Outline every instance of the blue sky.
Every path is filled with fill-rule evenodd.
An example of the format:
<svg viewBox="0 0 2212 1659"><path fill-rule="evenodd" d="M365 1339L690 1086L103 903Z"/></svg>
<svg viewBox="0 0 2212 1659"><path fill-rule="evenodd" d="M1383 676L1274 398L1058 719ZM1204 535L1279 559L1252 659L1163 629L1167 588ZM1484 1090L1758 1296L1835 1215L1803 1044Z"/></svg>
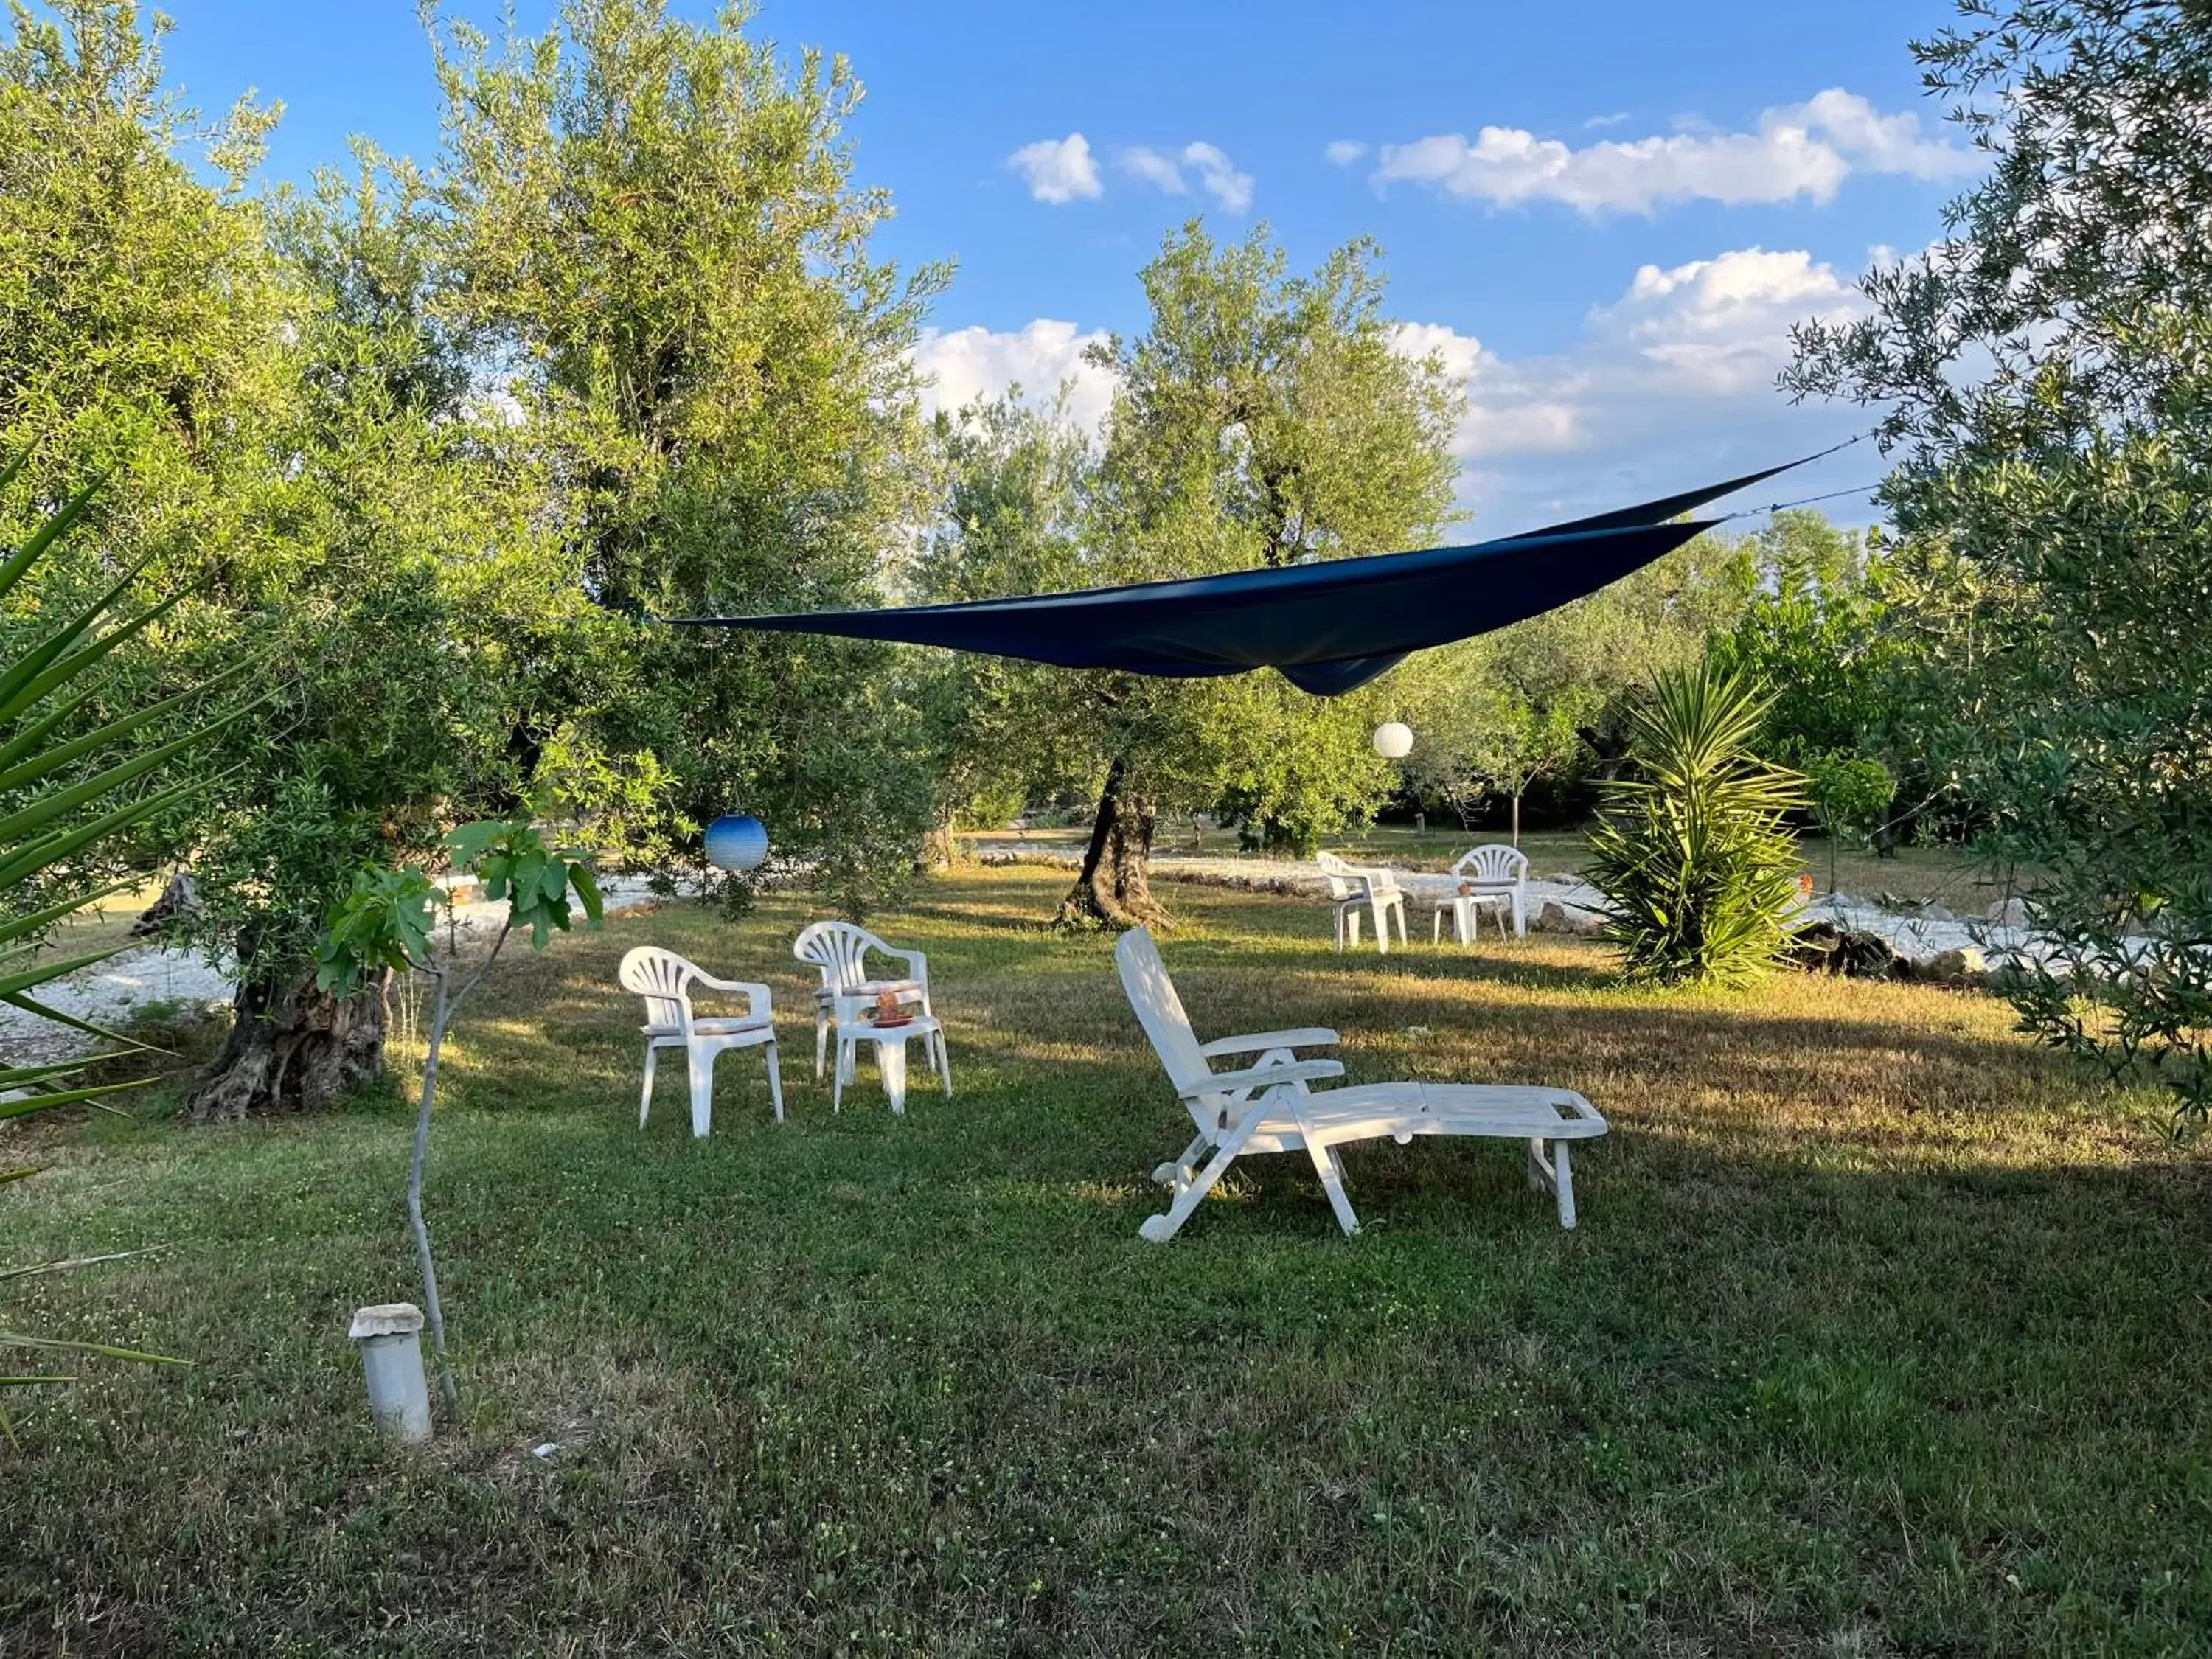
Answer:
<svg viewBox="0 0 2212 1659"><path fill-rule="evenodd" d="M1879 249L1915 250L1938 234L1940 207L1975 170L1921 92L1905 42L1947 21L1946 0L1860 0L1852 8L1720 0L1669 7L1602 0L1551 4L1122 4L1088 7L763 0L757 27L789 47L813 43L848 54L869 92L853 131L861 179L891 189L899 208L880 247L903 264L950 257L959 268L921 354L951 399L1018 380L1037 389L1076 369L1085 338L1143 324L1136 272L1168 228L1197 211L1222 235L1266 219L1303 264L1356 234L1382 242L1408 349L1438 349L1468 382L1473 412L1460 435L1466 503L1483 529L1509 530L1548 511L1609 504L1818 447L1866 423L1855 411L1790 408L1771 388L1793 318L1851 313L1851 281ZM287 105L269 172L289 179L343 155L351 131L426 159L438 142L428 52L406 0L174 0L170 72L204 107L220 107L248 86ZM1863 447L1804 474L1792 494L1856 484L1880 470ZM1109 391L1093 374L1079 382L1078 410L1095 415ZM525 28L543 26L544 0L517 0ZM493 24L496 8L470 3L459 13Z"/></svg>

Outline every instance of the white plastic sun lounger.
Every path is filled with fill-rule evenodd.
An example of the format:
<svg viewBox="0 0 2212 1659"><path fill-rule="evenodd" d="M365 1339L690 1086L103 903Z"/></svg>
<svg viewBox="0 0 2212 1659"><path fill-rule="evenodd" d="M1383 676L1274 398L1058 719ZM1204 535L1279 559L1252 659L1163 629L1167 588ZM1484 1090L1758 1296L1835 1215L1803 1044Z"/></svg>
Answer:
<svg viewBox="0 0 2212 1659"><path fill-rule="evenodd" d="M1318 1027L1198 1042L1148 929L1124 933L1115 952L1124 991L1199 1132L1178 1158L1152 1173L1173 1194L1170 1209L1143 1222L1140 1235L1156 1243L1171 1239L1237 1157L1242 1154L1306 1151L1345 1233L1355 1234L1359 1224L1346 1194L1340 1146L1386 1137L1401 1144L1425 1134L1493 1136L1527 1141L1530 1187L1553 1194L1563 1228L1577 1225L1568 1143L1605 1134L1607 1123L1582 1095L1566 1089L1393 1082L1311 1092L1310 1082L1343 1076L1340 1061L1297 1059L1296 1049L1336 1045L1337 1033ZM1240 1069L1216 1073L1209 1061L1228 1055L1257 1055Z"/></svg>

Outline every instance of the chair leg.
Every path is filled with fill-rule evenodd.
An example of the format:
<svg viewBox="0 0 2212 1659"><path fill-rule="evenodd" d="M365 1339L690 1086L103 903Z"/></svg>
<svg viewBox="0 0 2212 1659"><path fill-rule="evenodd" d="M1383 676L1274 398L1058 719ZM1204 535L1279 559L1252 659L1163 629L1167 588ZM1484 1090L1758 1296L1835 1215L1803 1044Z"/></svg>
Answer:
<svg viewBox="0 0 2212 1659"><path fill-rule="evenodd" d="M1150 1243L1164 1243L1171 1239L1234 1161L1237 1148L1224 1146L1192 1178L1178 1188L1168 1212L1147 1218L1140 1226L1140 1236Z"/></svg>
<svg viewBox="0 0 2212 1659"><path fill-rule="evenodd" d="M657 1049L648 1038L644 1056L643 1078L639 1121L641 1129L645 1127L648 1117L655 1073Z"/></svg>
<svg viewBox="0 0 2212 1659"><path fill-rule="evenodd" d="M878 1041L874 1044L879 1081L894 1115L903 1115L905 1100L907 1044L904 1041Z"/></svg>
<svg viewBox="0 0 2212 1659"><path fill-rule="evenodd" d="M1359 1231L1359 1222L1346 1196L1340 1164L1334 1147L1308 1142L1308 1151L1340 1227L1347 1236L1356 1236Z"/></svg>
<svg viewBox="0 0 2212 1659"><path fill-rule="evenodd" d="M1577 1224L1569 1148L1569 1141L1560 1140L1553 1143L1553 1161L1555 1172L1559 1217L1563 1229L1573 1230Z"/></svg>
<svg viewBox="0 0 2212 1659"><path fill-rule="evenodd" d="M775 1121L781 1124L785 1120L785 1110L781 1085L779 1053L777 1045L773 1040L763 1045L766 1054L769 1078Z"/></svg>
<svg viewBox="0 0 2212 1659"><path fill-rule="evenodd" d="M1544 1142L1540 1139L1532 1137L1528 1142L1527 1163L1527 1179L1529 1188L1534 1191L1545 1191L1548 1185L1548 1170L1543 1155Z"/></svg>
<svg viewBox="0 0 2212 1659"><path fill-rule="evenodd" d="M842 1089L846 1080L848 1070L848 1054L853 1042L841 1025L838 1030L833 1072L833 1115L840 1113L842 1109Z"/></svg>
<svg viewBox="0 0 2212 1659"><path fill-rule="evenodd" d="M1157 1166L1152 1172L1152 1181L1173 1189L1190 1181L1195 1161L1208 1144L1203 1135L1194 1139L1175 1161Z"/></svg>
<svg viewBox="0 0 2212 1659"><path fill-rule="evenodd" d="M949 1099L953 1092L948 1048L942 1027L933 1035L937 1067L941 1079L944 1095Z"/></svg>
<svg viewBox="0 0 2212 1659"><path fill-rule="evenodd" d="M1387 909L1378 902L1371 903L1372 919L1375 925L1379 954L1387 955L1389 948L1389 931Z"/></svg>
<svg viewBox="0 0 2212 1659"><path fill-rule="evenodd" d="M716 1050L694 1046L687 1049L692 1124L694 1138L707 1138L710 1132L713 1076Z"/></svg>
<svg viewBox="0 0 2212 1659"><path fill-rule="evenodd" d="M822 1079L826 1062L830 1022L828 1011L817 1006L816 1025L817 1038L814 1077L817 1083Z"/></svg>

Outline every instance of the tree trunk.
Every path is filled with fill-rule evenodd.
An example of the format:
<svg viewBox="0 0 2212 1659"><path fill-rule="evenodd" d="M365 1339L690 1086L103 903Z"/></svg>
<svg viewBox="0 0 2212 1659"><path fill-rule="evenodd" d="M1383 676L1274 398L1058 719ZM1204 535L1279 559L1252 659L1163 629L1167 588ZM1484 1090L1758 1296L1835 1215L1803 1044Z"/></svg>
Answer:
<svg viewBox="0 0 2212 1659"><path fill-rule="evenodd" d="M235 1024L225 1046L191 1093L189 1108L194 1122L238 1121L248 1116L285 1110L316 1110L326 1107L381 1070L387 1024L385 975L371 981L343 1002L316 989L313 969L288 975L241 980L234 999Z"/></svg>
<svg viewBox="0 0 2212 1659"><path fill-rule="evenodd" d="M458 1409L457 1387L447 1353L446 1332L430 1237L422 1208L423 1176L442 1046L453 1007L448 998L448 969L434 970L434 1005L410 1159L407 1206L422 1278L441 1396L450 1420Z"/></svg>
<svg viewBox="0 0 2212 1659"><path fill-rule="evenodd" d="M1131 793L1127 767L1118 758L1109 769L1083 865L1073 886L1061 903L1055 921L1063 927L1106 927L1120 929L1169 924L1168 914L1152 896L1149 885L1149 863L1158 818L1157 802Z"/></svg>
<svg viewBox="0 0 2212 1659"><path fill-rule="evenodd" d="M929 830L924 836L918 869L924 873L953 869L958 863L958 849L951 819L948 818Z"/></svg>

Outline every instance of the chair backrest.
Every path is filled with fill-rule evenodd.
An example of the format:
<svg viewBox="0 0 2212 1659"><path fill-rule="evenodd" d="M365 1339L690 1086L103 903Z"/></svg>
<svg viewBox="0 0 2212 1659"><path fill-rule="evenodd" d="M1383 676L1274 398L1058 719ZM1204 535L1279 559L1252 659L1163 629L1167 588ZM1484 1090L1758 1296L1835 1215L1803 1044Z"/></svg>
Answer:
<svg viewBox="0 0 2212 1659"><path fill-rule="evenodd" d="M692 1017L687 985L702 972L694 963L661 947L641 946L628 951L618 966L618 981L623 988L641 996L646 1000L647 1023L650 1026L688 1032Z"/></svg>
<svg viewBox="0 0 2212 1659"><path fill-rule="evenodd" d="M1316 862L1328 882L1331 897L1339 902L1364 896L1365 886L1352 866L1336 854L1323 852L1317 854Z"/></svg>
<svg viewBox="0 0 2212 1659"><path fill-rule="evenodd" d="M867 930L848 921L816 921L802 930L793 945L794 957L820 969L824 991L843 991L866 980L866 957L869 949L887 950L886 943Z"/></svg>
<svg viewBox="0 0 2212 1659"><path fill-rule="evenodd" d="M1461 856L1453 866L1454 877L1484 885L1510 887L1526 883L1529 863L1525 854L1508 844L1496 843L1480 846Z"/></svg>
<svg viewBox="0 0 2212 1659"><path fill-rule="evenodd" d="M1115 947L1117 967L1126 995L1177 1091L1187 1093L1212 1073L1148 928L1139 927L1124 933ZM1202 1129L1209 1124L1194 1100L1188 1103Z"/></svg>

